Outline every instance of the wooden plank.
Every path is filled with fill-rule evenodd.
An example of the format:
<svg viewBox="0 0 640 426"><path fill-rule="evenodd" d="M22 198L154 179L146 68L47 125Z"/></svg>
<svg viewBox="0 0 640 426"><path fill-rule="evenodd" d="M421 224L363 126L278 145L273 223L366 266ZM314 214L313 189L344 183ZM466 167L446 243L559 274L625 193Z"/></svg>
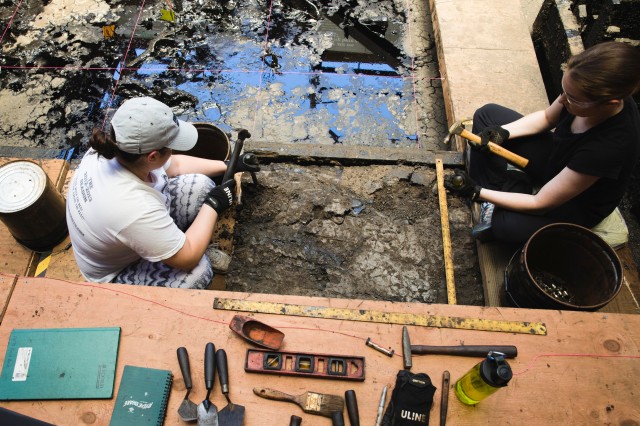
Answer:
<svg viewBox="0 0 640 426"><path fill-rule="evenodd" d="M436 158L442 158L444 165L455 166L463 165L462 154L456 151L440 151L436 152L422 149L417 146L413 148L395 147L389 148L370 146L346 146L338 144L330 145L307 144L297 143L257 142L247 140L244 146L245 150L254 152L261 157L300 159L300 157L341 160L352 162L363 161L388 162L399 162L415 164L435 164Z"/></svg>
<svg viewBox="0 0 640 426"><path fill-rule="evenodd" d="M485 306L505 306L502 300L504 287L504 272L512 255L519 249L519 247L498 242L492 241L483 243L477 240L476 244L479 264L483 282Z"/></svg>
<svg viewBox="0 0 640 426"><path fill-rule="evenodd" d="M617 249L616 252L622 264L623 276L622 288L616 298L606 306L598 310L601 312L608 312L631 313L640 314L640 307L638 300L640 286L640 282L637 265L633 260L632 252L626 245L621 248Z"/></svg>
<svg viewBox="0 0 640 426"><path fill-rule="evenodd" d="M246 407L245 426L266 426L287 424L291 414L299 415L305 424L329 424L329 420L305 414L295 405L258 398L252 392L253 387L269 387L293 394L309 391L341 395L349 388L356 391L363 426L374 423L381 390L387 384L392 391L397 373L402 367L401 343L402 325L380 324L262 314L255 318L286 332L283 350L322 353L329 347L338 355L366 356L367 379L361 383L262 375L243 372L244 360L249 345L227 327L235 312L211 310L213 297L232 297L250 301L267 301L339 308L405 312L414 314L469 317L501 320L545 322L549 335L543 336L464 330L447 330L409 326L412 344L448 345L469 344L510 344L518 346L519 357L509 361L515 374L509 385L475 407L464 406L450 393L448 419L450 424L463 425L520 423L525 424L620 424L640 417L640 407L633 392L640 373L640 316L593 313L353 300L187 290L107 284L76 283L20 276L16 285L0 331L0 362L12 328L27 328L120 326L122 331L115 386L119 386L124 364L170 369L174 376L165 425L180 425L177 410L186 392L176 357L176 349L183 345L189 350L194 387L190 399L198 402L204 399L203 354L206 341L228 351L231 400ZM0 402L0 406L56 424L79 424L108 425L114 402L102 400ZM451 385L480 359L439 355L413 356L413 372L426 372L438 388L444 369L451 373ZM384 347L396 348L396 354L391 358L365 346L368 337ZM210 398L219 409L227 404L217 386ZM437 389L431 418L438 418L441 390ZM14 277L0 276L0 285Z"/></svg>
<svg viewBox="0 0 640 426"><path fill-rule="evenodd" d="M10 298L11 296L17 280L17 275L12 279L7 275L0 283L0 323L1 323L9 303Z"/></svg>
<svg viewBox="0 0 640 426"><path fill-rule="evenodd" d="M1 270L6 273L25 275L32 274L38 258L38 254L18 243L11 234L8 228L2 223L0 223L0 259L2 259ZM26 160L31 161L39 165L45 172L56 188L60 188L60 182L68 169L68 162L61 159L31 159L0 157L0 166L12 161L19 160Z"/></svg>
<svg viewBox="0 0 640 426"><path fill-rule="evenodd" d="M85 281L78 267L74 257L69 235L64 240L52 249L52 255L47 269L45 275L52 278L60 279L79 282ZM67 165L65 175L57 181L57 186L63 195L67 198L68 188L69 184L73 175L74 170L70 170ZM42 259L38 256L34 261L28 276L34 276L38 262Z"/></svg>
<svg viewBox="0 0 640 426"><path fill-rule="evenodd" d="M512 108L524 114L545 108L548 102L533 43L523 16L520 2L497 0L429 0L441 75L443 79L443 92L445 99L445 107L449 124L466 117L471 117L476 109L488 102L492 102Z"/></svg>

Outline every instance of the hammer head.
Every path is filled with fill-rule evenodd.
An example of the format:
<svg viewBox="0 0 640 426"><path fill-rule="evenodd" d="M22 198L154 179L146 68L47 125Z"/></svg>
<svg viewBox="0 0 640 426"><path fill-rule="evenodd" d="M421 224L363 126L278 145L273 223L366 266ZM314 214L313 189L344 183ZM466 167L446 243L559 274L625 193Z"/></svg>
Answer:
<svg viewBox="0 0 640 426"><path fill-rule="evenodd" d="M464 129L465 131L465 128L462 120L458 120L451 125L449 129L449 136L461 134Z"/></svg>
<svg viewBox="0 0 640 426"><path fill-rule="evenodd" d="M240 140L244 140L251 137L251 135L249 131L245 129L241 129L238 134L238 139Z"/></svg>
<svg viewBox="0 0 640 426"><path fill-rule="evenodd" d="M410 341L407 327L403 325L402 338L402 347L403 353L404 369L410 370L412 366L412 358L411 345Z"/></svg>

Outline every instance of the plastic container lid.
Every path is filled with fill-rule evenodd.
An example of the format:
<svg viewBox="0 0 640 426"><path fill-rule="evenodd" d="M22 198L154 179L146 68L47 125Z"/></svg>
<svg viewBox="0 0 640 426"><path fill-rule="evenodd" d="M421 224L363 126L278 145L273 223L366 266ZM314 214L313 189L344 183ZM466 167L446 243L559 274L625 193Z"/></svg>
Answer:
<svg viewBox="0 0 640 426"><path fill-rule="evenodd" d="M47 177L43 169L35 163L28 161L12 161L0 167L0 213L12 213L21 211L35 203L43 193L46 187L47 181Z"/></svg>
<svg viewBox="0 0 640 426"><path fill-rule="evenodd" d="M491 386L496 387L505 387L511 379L513 375L511 368L505 360L503 355L494 352L492 356L491 352L486 360L482 362L482 365L480 369L481 376L484 381Z"/></svg>

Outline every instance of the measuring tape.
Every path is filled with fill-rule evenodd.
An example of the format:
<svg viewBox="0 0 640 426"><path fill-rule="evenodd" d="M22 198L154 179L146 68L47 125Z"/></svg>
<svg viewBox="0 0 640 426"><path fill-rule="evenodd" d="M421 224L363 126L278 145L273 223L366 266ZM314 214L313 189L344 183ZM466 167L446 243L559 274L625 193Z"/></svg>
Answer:
<svg viewBox="0 0 640 426"><path fill-rule="evenodd" d="M330 319L391 324L410 325L445 328L502 332L542 335L546 335L547 331L544 323L465 318L428 315L419 315L407 313L399 313L341 308L333 308L318 306L308 306L269 302L259 302L236 299L214 298L213 309L260 313Z"/></svg>

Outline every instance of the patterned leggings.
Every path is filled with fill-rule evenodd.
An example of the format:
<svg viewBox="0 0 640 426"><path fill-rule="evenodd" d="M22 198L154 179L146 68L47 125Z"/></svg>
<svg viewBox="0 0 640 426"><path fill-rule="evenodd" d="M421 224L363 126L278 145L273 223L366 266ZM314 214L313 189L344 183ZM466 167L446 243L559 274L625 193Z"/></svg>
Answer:
<svg viewBox="0 0 640 426"><path fill-rule="evenodd" d="M207 288L214 275L209 258L204 254L197 266L190 271L185 271L171 267L162 262L152 262L142 259L129 265L121 271L111 282L151 286L196 289L203 289ZM166 198L166 204L174 221L181 230L185 231L195 218L199 211L208 193L215 185L211 179L201 174L187 174L171 178L162 191Z"/></svg>

